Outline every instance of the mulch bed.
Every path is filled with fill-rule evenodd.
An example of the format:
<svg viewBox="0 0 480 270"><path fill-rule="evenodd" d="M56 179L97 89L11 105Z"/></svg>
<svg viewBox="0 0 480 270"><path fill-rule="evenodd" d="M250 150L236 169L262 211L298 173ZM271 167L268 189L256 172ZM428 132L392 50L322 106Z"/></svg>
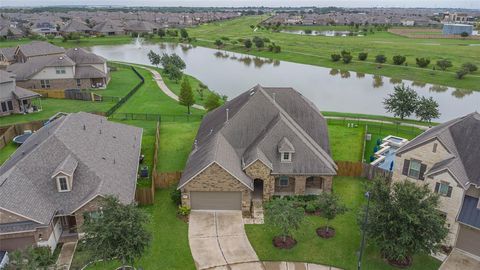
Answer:
<svg viewBox="0 0 480 270"><path fill-rule="evenodd" d="M442 252L443 252L448 255L449 254L450 254L453 248L451 247L453 246L449 246L443 245L441 247Z"/></svg>
<svg viewBox="0 0 480 270"><path fill-rule="evenodd" d="M316 229L316 232L318 236L324 238L324 239L328 239L334 236L335 236L335 229L331 227L328 228L328 232L326 226L324 226Z"/></svg>
<svg viewBox="0 0 480 270"><path fill-rule="evenodd" d="M411 265L413 261L412 257L408 257L403 261L399 261L386 259L386 261L391 265L400 268L407 268Z"/></svg>
<svg viewBox="0 0 480 270"><path fill-rule="evenodd" d="M283 249L290 249L296 245L297 241L291 237L289 236L285 237L285 240L283 236L278 236L273 239L273 245L278 248Z"/></svg>
<svg viewBox="0 0 480 270"><path fill-rule="evenodd" d="M186 223L190 222L189 221L189 217L188 215L186 216L182 216L184 215L177 214L177 216L176 214L177 218L185 222Z"/></svg>

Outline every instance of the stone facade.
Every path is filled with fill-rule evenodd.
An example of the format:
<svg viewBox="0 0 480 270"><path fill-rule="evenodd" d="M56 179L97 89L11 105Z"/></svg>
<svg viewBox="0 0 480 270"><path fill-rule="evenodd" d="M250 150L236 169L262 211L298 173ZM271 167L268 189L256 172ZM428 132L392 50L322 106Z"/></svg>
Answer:
<svg viewBox="0 0 480 270"><path fill-rule="evenodd" d="M286 186L281 186L280 183L280 179L279 177L275 177L275 194L277 195L281 194L282 195L287 195L284 193L288 193L288 195L294 195L296 186L295 184L296 180L295 177L289 177L288 185Z"/></svg>
<svg viewBox="0 0 480 270"><path fill-rule="evenodd" d="M91 79L79 79L80 87L77 83L77 79L52 79L48 80L50 87L48 88L42 88L41 80L33 79L25 81L17 81L17 85L21 87L34 90L35 89L55 90L76 89L78 88L83 89L87 89L92 87Z"/></svg>
<svg viewBox="0 0 480 270"><path fill-rule="evenodd" d="M449 229L449 233L444 244L454 246L458 232L458 224L456 221L457 216L461 208L465 191L458 183L452 175L446 171L424 178L424 180L416 179L403 174L403 168L406 160L415 160L419 161L426 166L426 173L436 163L449 158L452 156L444 146L437 140L432 140L413 149L407 152L402 153L395 158L395 166L392 177L393 181L402 181L406 180L411 181L419 185L428 185L432 192L435 192L435 188L436 184L441 182L446 183L450 186L452 191L450 196L440 196L440 210L446 215L446 223Z"/></svg>
<svg viewBox="0 0 480 270"><path fill-rule="evenodd" d="M182 205L191 207L190 200L190 192L195 191L238 191L242 192L242 212L246 215L250 215L251 207L251 190L228 172L216 163L212 163L212 164L196 176L181 189L182 195Z"/></svg>
<svg viewBox="0 0 480 270"><path fill-rule="evenodd" d="M99 196L98 196L83 206L74 213L75 218L76 220L77 232L80 233L83 231L82 226L84 222L84 214L90 212L94 212L99 210L101 206L103 201L103 197Z"/></svg>
<svg viewBox="0 0 480 270"><path fill-rule="evenodd" d="M246 168L245 172L250 178L255 179L259 179L263 180L263 201L268 201L274 195L275 189L275 180L274 176L271 175L271 170L262 162L258 160L257 160Z"/></svg>
<svg viewBox="0 0 480 270"><path fill-rule="evenodd" d="M303 195L305 194L306 182L306 176L295 176L295 189L294 191L295 195Z"/></svg>
<svg viewBox="0 0 480 270"><path fill-rule="evenodd" d="M24 221L28 221L29 220L13 213L0 209L0 224L7 223L20 222Z"/></svg>

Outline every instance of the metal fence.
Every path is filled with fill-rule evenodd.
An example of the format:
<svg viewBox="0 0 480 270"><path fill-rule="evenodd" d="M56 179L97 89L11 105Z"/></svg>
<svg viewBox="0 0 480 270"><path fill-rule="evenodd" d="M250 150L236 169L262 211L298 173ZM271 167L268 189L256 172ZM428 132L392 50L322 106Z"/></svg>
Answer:
<svg viewBox="0 0 480 270"><path fill-rule="evenodd" d="M134 87L128 94L123 97L114 105L106 112L106 117L110 116L120 107L127 101L129 100L131 96L137 92L140 87L144 84L144 78L132 65L131 68L134 72L141 80L138 84L134 86Z"/></svg>
<svg viewBox="0 0 480 270"><path fill-rule="evenodd" d="M139 113L112 113L110 116L111 119L122 120L136 120L151 121L174 122L184 122L199 121L203 119L203 115L186 115L188 114L182 115L181 114L175 115L161 114Z"/></svg>
<svg viewBox="0 0 480 270"><path fill-rule="evenodd" d="M363 128L368 125L368 133L378 135L389 134L397 136L408 134L407 135L417 136L424 131L418 128L419 127L405 125L398 122L384 123L386 122L375 122L375 120L369 121L363 119L357 118L344 118L340 119L336 118L334 119L327 119L328 125L341 125L354 128L358 127Z"/></svg>

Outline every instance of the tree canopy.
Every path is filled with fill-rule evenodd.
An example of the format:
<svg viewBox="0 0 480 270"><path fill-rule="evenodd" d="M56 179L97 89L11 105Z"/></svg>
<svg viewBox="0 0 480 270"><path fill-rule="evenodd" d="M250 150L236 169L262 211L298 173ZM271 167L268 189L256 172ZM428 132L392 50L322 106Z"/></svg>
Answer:
<svg viewBox="0 0 480 270"><path fill-rule="evenodd" d="M427 98L425 97L421 97L418 102L417 109L416 107L415 113L418 118L423 121L429 122L433 119L438 118L440 115L439 108L438 110L439 105L437 101L436 101L431 97Z"/></svg>
<svg viewBox="0 0 480 270"><path fill-rule="evenodd" d="M193 93L190 83L187 77L184 77L181 84L181 88L179 98L179 104L184 105L182 106L187 106L188 110L188 114L190 114L190 107L195 103L195 99Z"/></svg>
<svg viewBox="0 0 480 270"><path fill-rule="evenodd" d="M295 207L294 202L284 199L274 199L266 204L265 209L265 222L278 229L279 229L281 235L284 239L288 236L290 236L293 231L298 229L303 221L304 217L304 209L301 207Z"/></svg>
<svg viewBox="0 0 480 270"><path fill-rule="evenodd" d="M215 109L220 106L221 106L220 97L218 94L212 92L208 95L205 104L205 109L206 107L207 111L211 111Z"/></svg>
<svg viewBox="0 0 480 270"><path fill-rule="evenodd" d="M403 84L402 85L398 85L394 87L394 93L388 95L388 98L385 98L383 102L385 109L389 112L394 114L394 116L399 116L402 120L407 117L414 113L417 107L418 101L418 95L415 90Z"/></svg>

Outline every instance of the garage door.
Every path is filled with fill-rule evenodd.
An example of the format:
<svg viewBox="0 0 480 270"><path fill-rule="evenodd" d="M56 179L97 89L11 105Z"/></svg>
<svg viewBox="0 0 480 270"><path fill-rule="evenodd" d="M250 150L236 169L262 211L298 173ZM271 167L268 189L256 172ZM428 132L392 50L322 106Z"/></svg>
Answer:
<svg viewBox="0 0 480 270"><path fill-rule="evenodd" d="M25 237L22 237L5 239L1 239L0 242L0 250L8 251L12 251L18 249L22 249L26 247L32 246L35 242L33 236L29 236Z"/></svg>
<svg viewBox="0 0 480 270"><path fill-rule="evenodd" d="M195 210L241 210L241 204L242 192L190 192L191 208Z"/></svg>
<svg viewBox="0 0 480 270"><path fill-rule="evenodd" d="M479 256L480 256L480 230L469 227L464 225L460 225L460 228L458 237L456 247L474 255Z"/></svg>

